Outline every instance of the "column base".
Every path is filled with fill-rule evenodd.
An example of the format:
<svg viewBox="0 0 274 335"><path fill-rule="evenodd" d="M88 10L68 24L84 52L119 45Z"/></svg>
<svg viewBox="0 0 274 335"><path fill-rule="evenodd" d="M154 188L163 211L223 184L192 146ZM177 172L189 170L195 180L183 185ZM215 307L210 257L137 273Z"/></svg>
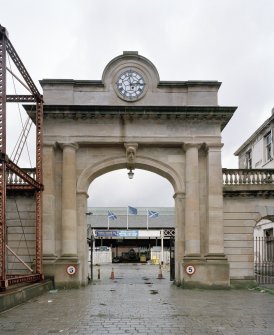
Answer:
<svg viewBox="0 0 274 335"><path fill-rule="evenodd" d="M52 254L43 254L43 264L46 263L55 262L58 257L56 256L58 255Z"/></svg>
<svg viewBox="0 0 274 335"><path fill-rule="evenodd" d="M50 258L45 257L43 261L43 271L45 278L49 278L54 280L55 288L61 289L65 289L78 288L84 285L87 285L87 280L83 283L81 276L81 265L79 259L76 257L67 257L63 256L56 259ZM75 268L75 274L74 270Z"/></svg>
<svg viewBox="0 0 274 335"><path fill-rule="evenodd" d="M217 255L208 255L205 257L189 256L185 257L181 262L181 271L180 286L184 288L193 288L216 289L226 289L230 288L229 263L225 256L219 254Z"/></svg>

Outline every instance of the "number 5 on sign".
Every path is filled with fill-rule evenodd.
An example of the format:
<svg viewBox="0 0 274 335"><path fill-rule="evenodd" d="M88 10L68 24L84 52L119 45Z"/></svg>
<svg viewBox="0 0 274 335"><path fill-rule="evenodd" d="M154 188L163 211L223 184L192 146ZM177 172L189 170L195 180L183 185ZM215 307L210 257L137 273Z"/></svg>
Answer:
<svg viewBox="0 0 274 335"><path fill-rule="evenodd" d="M72 265L68 265L66 270L68 275L74 275L76 272L76 267Z"/></svg>
<svg viewBox="0 0 274 335"><path fill-rule="evenodd" d="M192 265L188 265L186 266L185 267L185 272L189 275L193 275L194 274L196 270L194 266Z"/></svg>

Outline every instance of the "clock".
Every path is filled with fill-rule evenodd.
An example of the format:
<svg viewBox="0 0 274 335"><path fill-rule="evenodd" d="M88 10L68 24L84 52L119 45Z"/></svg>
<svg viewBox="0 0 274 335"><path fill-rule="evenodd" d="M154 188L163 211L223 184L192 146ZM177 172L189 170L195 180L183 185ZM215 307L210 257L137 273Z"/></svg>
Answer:
<svg viewBox="0 0 274 335"><path fill-rule="evenodd" d="M131 101L136 100L141 97L144 92L145 86L145 81L142 75L136 71L134 70L130 70L130 69L120 74L116 82L116 85L118 92L123 99Z"/></svg>

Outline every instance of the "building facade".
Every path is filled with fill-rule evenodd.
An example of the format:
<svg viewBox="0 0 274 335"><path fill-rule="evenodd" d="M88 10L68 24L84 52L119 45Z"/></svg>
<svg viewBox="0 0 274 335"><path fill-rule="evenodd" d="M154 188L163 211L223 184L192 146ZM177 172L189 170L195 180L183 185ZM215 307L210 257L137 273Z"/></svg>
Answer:
<svg viewBox="0 0 274 335"><path fill-rule="evenodd" d="M273 158L274 154L273 147L274 125L274 109L273 107L271 117L266 120L249 138L245 141L235 153L235 154L239 159L239 168L244 169L258 169L262 168L269 169L274 169L274 163Z"/></svg>
<svg viewBox="0 0 274 335"><path fill-rule="evenodd" d="M273 161L274 153L273 145L274 127L274 109L273 107L271 117L266 120L241 146L234 154L239 157L239 169L274 169L274 159ZM273 235L274 227L273 216L270 215L265 218L256 222L254 229L254 263L257 282L262 284L273 283L274 265L274 242ZM271 183L272 179L271 174L265 174L262 180Z"/></svg>

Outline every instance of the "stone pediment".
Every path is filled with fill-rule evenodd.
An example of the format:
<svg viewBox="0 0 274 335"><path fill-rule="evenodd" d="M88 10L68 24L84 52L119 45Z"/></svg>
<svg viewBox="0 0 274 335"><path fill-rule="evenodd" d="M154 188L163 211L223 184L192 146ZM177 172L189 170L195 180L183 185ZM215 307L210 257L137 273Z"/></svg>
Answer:
<svg viewBox="0 0 274 335"><path fill-rule="evenodd" d="M130 106L134 105L143 106L218 106L218 99L217 94L221 83L217 81L161 81L157 70L151 61L140 55L135 51L128 51L111 60L106 66L103 72L101 80L84 80L62 79L44 79L40 81L43 91L45 105L103 105Z"/></svg>

